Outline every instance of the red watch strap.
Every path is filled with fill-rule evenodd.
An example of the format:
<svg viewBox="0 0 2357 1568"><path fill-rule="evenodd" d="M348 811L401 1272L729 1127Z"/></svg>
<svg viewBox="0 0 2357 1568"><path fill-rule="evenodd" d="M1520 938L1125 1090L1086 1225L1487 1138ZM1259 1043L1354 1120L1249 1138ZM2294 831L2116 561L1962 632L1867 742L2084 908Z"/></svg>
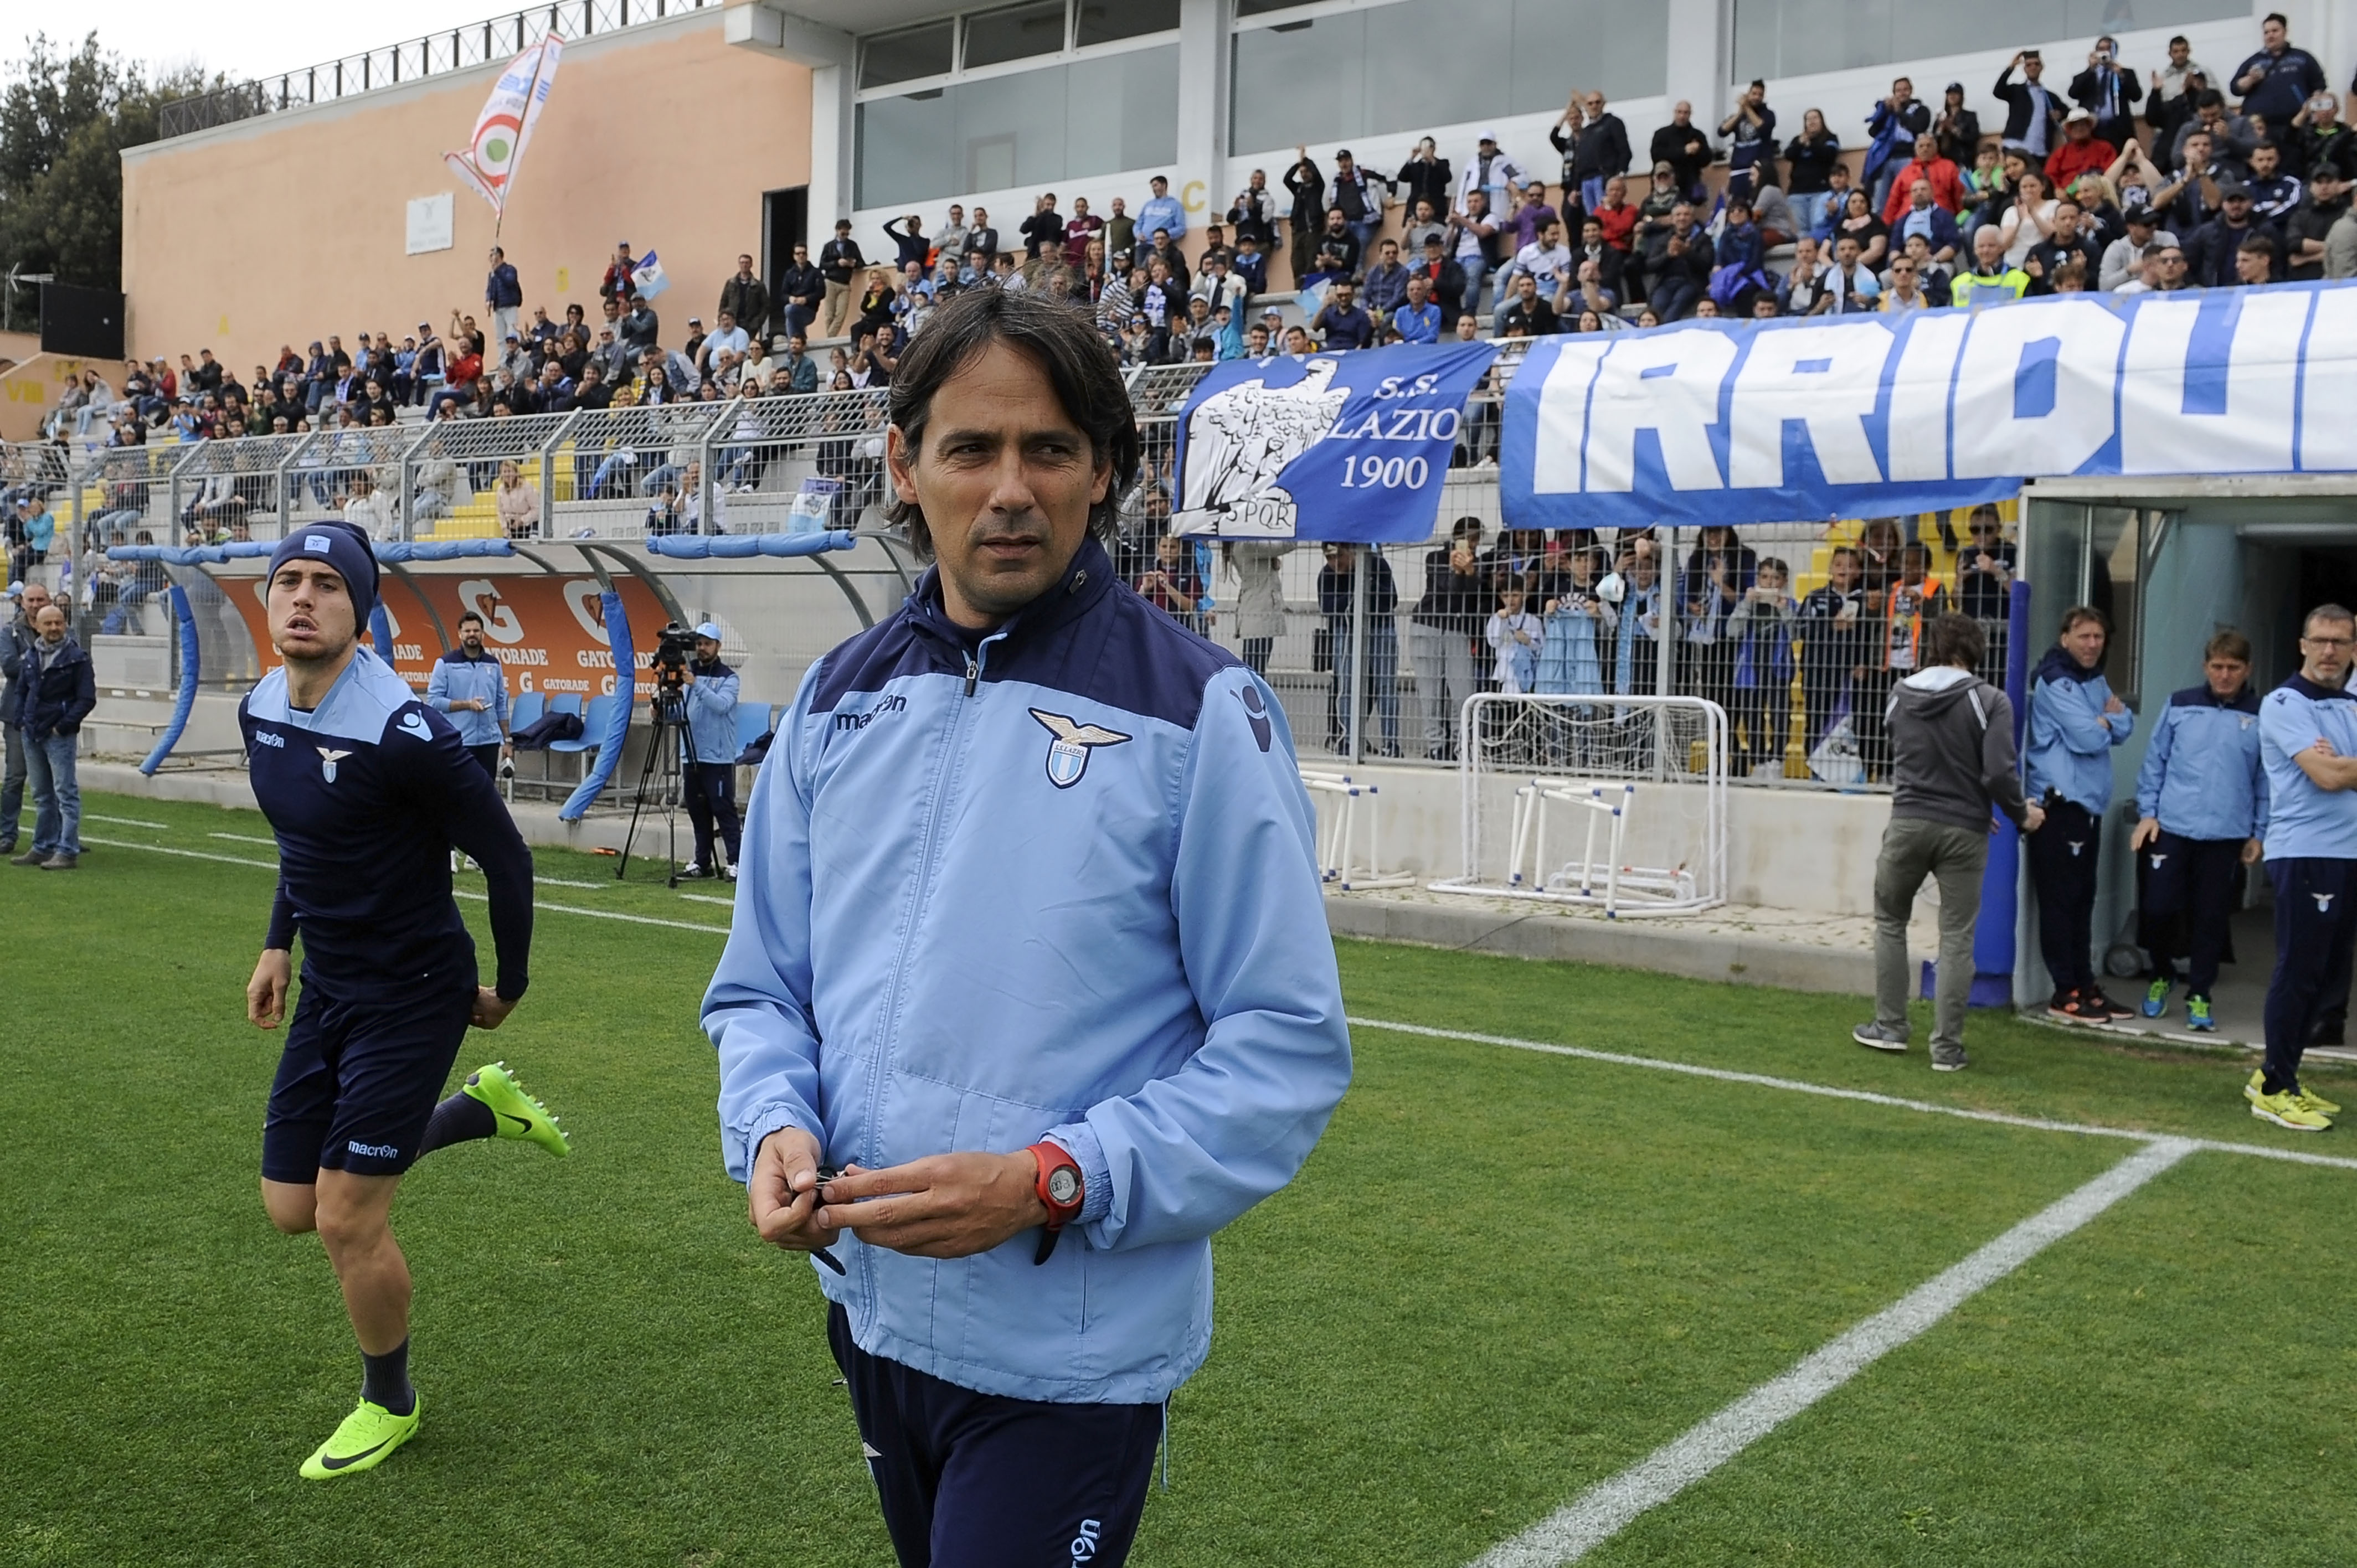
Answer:
<svg viewBox="0 0 2357 1568"><path fill-rule="evenodd" d="M1043 1140L1028 1147L1037 1165L1035 1192L1049 1211L1046 1226L1051 1231L1058 1230L1076 1218L1085 1205L1086 1194L1081 1166L1069 1152L1052 1141ZM1071 1169L1082 1189L1075 1200L1060 1204L1049 1193L1049 1176L1062 1167Z"/></svg>

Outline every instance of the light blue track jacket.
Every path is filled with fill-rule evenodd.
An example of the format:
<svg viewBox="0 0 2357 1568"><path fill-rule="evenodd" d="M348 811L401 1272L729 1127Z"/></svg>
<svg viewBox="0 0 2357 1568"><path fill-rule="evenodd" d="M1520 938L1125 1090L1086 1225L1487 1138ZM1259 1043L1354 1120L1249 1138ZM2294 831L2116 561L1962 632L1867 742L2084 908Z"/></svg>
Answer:
<svg viewBox="0 0 2357 1568"><path fill-rule="evenodd" d="M2199 841L2265 839L2269 787L2261 757L2258 694L2247 685L2232 703L2220 700L2205 683L2173 693L2155 725L2136 782L2138 816L2154 818L2170 834Z"/></svg>
<svg viewBox="0 0 2357 1568"><path fill-rule="evenodd" d="M2126 742L2134 729L2134 714L2128 710L2108 716L2103 709L2113 694L2102 673L2083 671L2058 646L2050 650L2032 676L2028 742L2024 753L2028 797L2033 801L2042 800L2050 789L2100 817L2109 803L2112 788L2111 748Z"/></svg>
<svg viewBox="0 0 2357 1568"><path fill-rule="evenodd" d="M737 711L739 696L739 678L734 670L716 660L710 669L694 665L695 680L684 687L684 706L689 743L694 760L699 763L733 763L742 748L737 731Z"/></svg>
<svg viewBox="0 0 2357 1568"><path fill-rule="evenodd" d="M434 664L429 677L426 703L445 716L457 732L461 744L469 746L497 744L502 739L500 725L508 717L509 701L503 668L487 650L480 659L469 660L462 650L451 650ZM452 700L483 699L492 705L485 712L451 710Z"/></svg>
<svg viewBox="0 0 2357 1568"><path fill-rule="evenodd" d="M931 572L897 616L828 653L805 677L751 795L733 930L703 1005L703 1025L718 1049L723 1160L740 1182L762 1137L790 1124L816 1132L830 1162L878 1168L947 1151L1013 1152L1051 1136L1082 1165L1087 1198L1072 1236L1035 1267L1036 1230L965 1260L923 1260L841 1239L847 1276L818 1275L863 1348L970 1389L1061 1402L1157 1402L1205 1359L1211 1330L1211 1235L1291 1180L1348 1086L1351 1051L1316 863L1314 822L1280 707L1261 680L1117 583L1104 551L1089 542L1060 584L1002 628L973 644L944 617Z"/></svg>

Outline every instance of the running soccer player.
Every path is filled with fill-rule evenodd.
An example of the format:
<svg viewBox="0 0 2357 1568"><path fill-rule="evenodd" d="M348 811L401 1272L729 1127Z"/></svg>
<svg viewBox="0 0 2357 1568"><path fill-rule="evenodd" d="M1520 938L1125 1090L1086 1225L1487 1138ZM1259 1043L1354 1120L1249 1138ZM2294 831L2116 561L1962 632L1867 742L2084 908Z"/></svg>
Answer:
<svg viewBox="0 0 2357 1568"><path fill-rule="evenodd" d="M525 1138L562 1156L568 1145L546 1108L525 1094L500 1063L483 1068L436 1104L468 1026L496 1029L526 991L533 904L532 860L507 811L455 730L358 638L375 603L379 575L371 545L358 529L334 521L300 527L274 551L267 583L267 622L284 666L264 678L240 706L253 791L277 838L281 874L264 947L246 993L248 1019L266 1030L284 1018L295 936L305 943L301 993L269 1099L263 1143L262 1191L272 1223L288 1235L317 1230L338 1275L364 1363L360 1404L299 1468L305 1478L324 1479L372 1468L416 1432L422 1407L406 1372L411 1275L388 1223L400 1177L422 1155L448 1144L494 1136ZM448 853L454 843L484 868L499 963L495 986L479 986L474 948L452 898Z"/></svg>
<svg viewBox="0 0 2357 1568"><path fill-rule="evenodd" d="M2271 797L2264 855L2275 895L2276 961L2265 1008L2265 1061L2244 1088L2255 1116L2295 1131L2326 1131L2341 1107L2301 1090L2297 1073L2319 1011L2334 995L2346 993L2357 929L2357 703L2344 689L2357 637L2357 617L2336 604L2309 611L2300 637L2301 669L2261 703L2260 744Z"/></svg>
<svg viewBox="0 0 2357 1568"><path fill-rule="evenodd" d="M2244 634L2228 628L2212 638L2205 650L2205 683L2176 692L2161 713L2138 774L2136 794L2139 819L2129 842L2137 860L2145 940L2156 970L2140 1009L2147 1019L2164 1015L2180 957L2189 960L2188 1025L2195 1032L2215 1031L2212 997L2245 866L2259 860L2266 826L2267 791L2258 735L2259 702L2248 684L2252 648Z"/></svg>

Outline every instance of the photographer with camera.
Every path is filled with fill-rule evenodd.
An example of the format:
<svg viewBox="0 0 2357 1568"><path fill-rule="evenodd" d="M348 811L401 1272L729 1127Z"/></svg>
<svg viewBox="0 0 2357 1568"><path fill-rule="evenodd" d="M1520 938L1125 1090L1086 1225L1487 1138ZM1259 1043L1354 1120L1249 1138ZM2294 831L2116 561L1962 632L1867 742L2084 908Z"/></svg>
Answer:
<svg viewBox="0 0 2357 1568"><path fill-rule="evenodd" d="M683 748L682 784L694 833L695 857L681 874L683 879L715 877L734 882L740 846L740 822L734 792L735 759L738 752L735 718L739 689L737 673L720 660L721 631L716 624L707 621L694 628L691 644L676 627L666 627L657 656L658 701L677 716ZM716 855L716 819L726 860Z"/></svg>

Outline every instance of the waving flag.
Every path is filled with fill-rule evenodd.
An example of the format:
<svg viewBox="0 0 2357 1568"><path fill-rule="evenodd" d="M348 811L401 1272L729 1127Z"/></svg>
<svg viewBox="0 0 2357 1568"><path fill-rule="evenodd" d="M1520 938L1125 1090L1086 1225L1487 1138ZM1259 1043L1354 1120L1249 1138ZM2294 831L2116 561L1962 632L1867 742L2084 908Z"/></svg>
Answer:
<svg viewBox="0 0 2357 1568"><path fill-rule="evenodd" d="M650 300L669 287L669 280L659 261L657 252L651 250L636 263L630 277L638 297Z"/></svg>
<svg viewBox="0 0 2357 1568"><path fill-rule="evenodd" d="M503 217L505 200L525 148L544 106L558 66L563 47L563 39L552 34L516 56L502 70L482 109L468 149L444 155L446 164Z"/></svg>

